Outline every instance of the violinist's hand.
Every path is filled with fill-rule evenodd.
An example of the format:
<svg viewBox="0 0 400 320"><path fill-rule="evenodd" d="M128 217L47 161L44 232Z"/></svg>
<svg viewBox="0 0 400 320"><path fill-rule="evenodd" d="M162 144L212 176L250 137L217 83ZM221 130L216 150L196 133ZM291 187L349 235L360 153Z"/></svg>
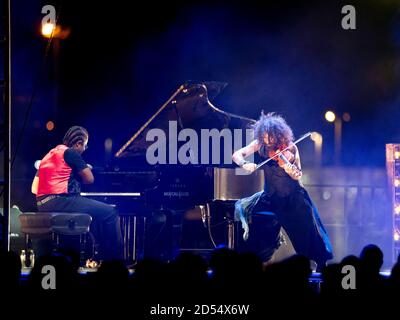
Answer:
<svg viewBox="0 0 400 320"><path fill-rule="evenodd" d="M301 178L302 174L301 170L298 169L296 165L292 164L285 164L283 167L283 168L285 171L287 173L293 177L293 178L297 179Z"/></svg>
<svg viewBox="0 0 400 320"><path fill-rule="evenodd" d="M282 152L282 153L287 160L292 163L294 161L295 157L295 156L290 150L286 150ZM279 149L274 152L277 154L281 152Z"/></svg>
<svg viewBox="0 0 400 320"><path fill-rule="evenodd" d="M294 159L295 159L295 155L289 150L284 151L283 153L288 160L289 162L293 163Z"/></svg>
<svg viewBox="0 0 400 320"><path fill-rule="evenodd" d="M257 166L255 163L247 163L243 165L242 168L248 172L251 173L255 171Z"/></svg>
<svg viewBox="0 0 400 320"><path fill-rule="evenodd" d="M284 166L280 166L285 170L286 173L290 173L294 171L294 167L296 167L292 164L286 163L284 164L282 165Z"/></svg>

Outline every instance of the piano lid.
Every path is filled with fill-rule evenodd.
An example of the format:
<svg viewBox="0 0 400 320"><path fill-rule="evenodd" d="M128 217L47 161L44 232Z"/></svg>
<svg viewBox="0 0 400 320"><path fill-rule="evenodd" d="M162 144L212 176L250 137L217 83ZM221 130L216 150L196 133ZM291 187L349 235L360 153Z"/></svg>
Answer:
<svg viewBox="0 0 400 320"><path fill-rule="evenodd" d="M145 140L148 131L155 128L163 130L168 135L169 121L176 121L178 125L178 130L189 128L196 130L207 129L239 128L244 129L255 123L255 120L226 112L219 109L209 101L213 99L226 87L227 83L211 81L209 82L201 82L189 81L179 87L175 92L150 118L118 151L115 155L116 158L130 157L144 154L146 150L153 142Z"/></svg>

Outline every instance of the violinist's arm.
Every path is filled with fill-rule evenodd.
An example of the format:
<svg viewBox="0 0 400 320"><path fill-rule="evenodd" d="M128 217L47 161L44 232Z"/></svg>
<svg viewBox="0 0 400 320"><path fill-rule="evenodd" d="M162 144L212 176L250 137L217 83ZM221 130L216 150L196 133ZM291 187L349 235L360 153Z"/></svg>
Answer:
<svg viewBox="0 0 400 320"><path fill-rule="evenodd" d="M300 157L298 149L296 145L295 144L291 150L294 154L294 158L291 162L293 163L291 165L285 166L284 170L292 179L296 180L300 180L302 176L301 164Z"/></svg>
<svg viewBox="0 0 400 320"><path fill-rule="evenodd" d="M256 152L260 149L260 147L257 140L255 140L251 142L251 143L244 147L238 150L232 155L232 159L237 165L250 172L253 172L256 168L256 164L246 161L245 158L252 154Z"/></svg>

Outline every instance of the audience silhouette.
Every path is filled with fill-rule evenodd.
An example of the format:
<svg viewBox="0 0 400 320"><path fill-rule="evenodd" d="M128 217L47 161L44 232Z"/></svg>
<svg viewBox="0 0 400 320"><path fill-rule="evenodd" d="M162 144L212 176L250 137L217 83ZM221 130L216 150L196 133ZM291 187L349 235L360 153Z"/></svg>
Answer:
<svg viewBox="0 0 400 320"><path fill-rule="evenodd" d="M134 270L128 271L123 262L118 260L104 261L96 272L78 273L79 255L69 251L54 253L38 258L27 279L22 282L20 257L14 252L1 252L0 274L2 287L13 296L36 298L43 297L53 303L67 303L71 298L94 303L90 305L98 311L108 309L112 300L127 304L133 310L148 313L149 308L155 305L226 304L248 304L252 307L251 312L271 314L272 305L276 310L286 306L292 306L285 312L313 310L317 307L330 308L334 306L362 307L381 304L400 290L400 265L399 261L394 265L389 277L383 277L380 272L383 262L383 253L377 245L369 244L363 248L359 256L351 255L346 257L339 263L328 264L323 270L319 281L310 281L313 277L318 278L318 274L313 274L308 257L300 255L294 255L278 263L269 264L265 266L258 255L251 253L241 253L225 248L215 249L208 260L197 254L184 252L168 263L153 259L143 259L137 263ZM53 266L56 273L56 290L43 289L43 266ZM344 288L343 283L345 275L343 266L352 266L355 271L355 288Z"/></svg>

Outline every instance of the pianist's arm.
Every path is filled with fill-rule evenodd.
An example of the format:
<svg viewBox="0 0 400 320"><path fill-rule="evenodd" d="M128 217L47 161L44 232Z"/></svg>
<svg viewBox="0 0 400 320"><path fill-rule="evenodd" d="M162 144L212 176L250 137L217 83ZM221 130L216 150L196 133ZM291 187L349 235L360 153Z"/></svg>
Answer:
<svg viewBox="0 0 400 320"><path fill-rule="evenodd" d="M81 179L84 184L92 184L94 181L94 177L92 172L90 168L88 167L86 167L86 168L80 171L79 170L79 175Z"/></svg>
<svg viewBox="0 0 400 320"><path fill-rule="evenodd" d="M83 159L80 153L70 148L65 151L64 155L64 159L67 164L71 167L74 172L78 173L82 183L87 184L92 184L94 181L94 177L91 168L91 166L86 163Z"/></svg>
<svg viewBox="0 0 400 320"><path fill-rule="evenodd" d="M38 191L39 179L38 175L35 175L34 179L33 180L31 188L31 192L36 195Z"/></svg>

